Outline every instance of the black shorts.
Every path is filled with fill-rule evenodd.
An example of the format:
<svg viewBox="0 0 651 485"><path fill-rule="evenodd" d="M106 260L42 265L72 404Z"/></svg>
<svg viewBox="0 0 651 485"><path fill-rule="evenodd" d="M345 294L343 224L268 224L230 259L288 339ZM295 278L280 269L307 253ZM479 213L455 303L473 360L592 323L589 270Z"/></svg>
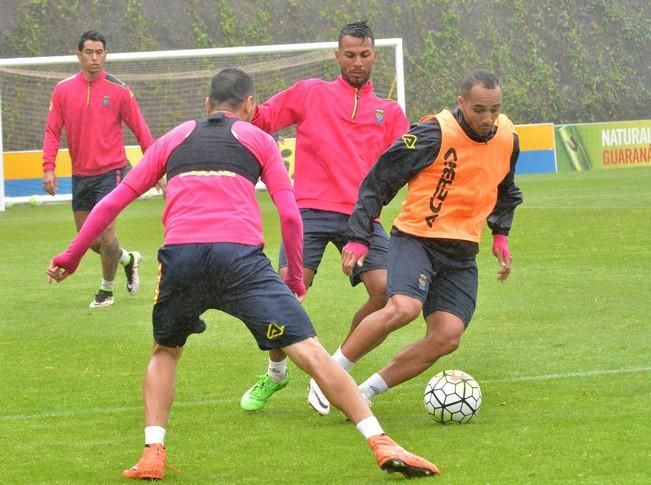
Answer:
<svg viewBox="0 0 651 485"><path fill-rule="evenodd" d="M436 249L436 245L429 245L416 238L405 236L399 236L393 233L390 240L390 256L388 272L388 296L397 294L410 296L423 302L423 314L425 318L435 311L446 311L459 317L467 328L474 313L476 305L478 286L478 273L475 256L456 260Z"/></svg>
<svg viewBox="0 0 651 485"><path fill-rule="evenodd" d="M303 222L303 266L316 273L324 254L327 245L330 241L335 245L340 253L348 240L348 224L349 216L345 214L311 209L300 209ZM361 267L356 265L350 278L352 287L360 283L360 274L368 271L380 269L387 269L389 238L381 223L375 222L368 254ZM279 267L288 266L283 246L281 245L279 260Z"/></svg>
<svg viewBox="0 0 651 485"><path fill-rule="evenodd" d="M260 247L226 243L186 244L165 246L158 250L158 258L160 265L159 279L155 292L155 302L152 315L154 338L157 343L170 347L183 346L189 336L197 326L200 315L209 309L221 310L243 321L253 335L262 350L284 347L316 335L312 323L296 298L274 270Z"/></svg>
<svg viewBox="0 0 651 485"><path fill-rule="evenodd" d="M128 162L125 167L94 176L72 176L72 208L74 212L89 211L104 197L112 191L124 178L130 169Z"/></svg>

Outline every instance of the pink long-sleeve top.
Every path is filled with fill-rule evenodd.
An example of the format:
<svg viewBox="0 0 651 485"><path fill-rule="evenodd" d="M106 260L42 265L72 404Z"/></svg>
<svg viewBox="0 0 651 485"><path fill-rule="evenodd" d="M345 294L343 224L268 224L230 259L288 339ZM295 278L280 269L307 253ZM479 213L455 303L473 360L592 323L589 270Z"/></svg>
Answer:
<svg viewBox="0 0 651 485"><path fill-rule="evenodd" d="M408 130L409 123L400 105L394 101L380 98L375 95L371 81L356 89L340 76L330 83L316 78L300 81L289 88L276 94L257 107L252 123L270 134L296 124L296 141L294 185L298 207L315 209L348 214L352 213L357 198L359 186L371 167L383 152L398 138Z"/></svg>
<svg viewBox="0 0 651 485"><path fill-rule="evenodd" d="M89 80L81 72L58 83L53 90L43 140L43 171L55 170L56 158L60 145L61 131L65 129L72 165L72 174L78 176L93 176L126 166L127 160L124 146L123 121L134 134L143 152L153 143L153 138L134 95L126 84L104 71L95 79Z"/></svg>
<svg viewBox="0 0 651 485"><path fill-rule="evenodd" d="M302 274L302 222L295 202L293 189L278 148L272 137L247 122L236 120L231 113L221 112L212 115L206 120L185 122L158 139L150 148L136 167L130 171L120 185L98 203L67 250L55 258L55 264L74 272L82 256L101 232L131 201L151 188L165 173L168 178L165 208L162 219L165 227L164 244L220 243L224 242L255 246L264 244L261 213L255 196L255 184L259 176L265 184L277 208L280 217L282 237L287 251L289 272L284 281L297 295L305 292Z"/></svg>

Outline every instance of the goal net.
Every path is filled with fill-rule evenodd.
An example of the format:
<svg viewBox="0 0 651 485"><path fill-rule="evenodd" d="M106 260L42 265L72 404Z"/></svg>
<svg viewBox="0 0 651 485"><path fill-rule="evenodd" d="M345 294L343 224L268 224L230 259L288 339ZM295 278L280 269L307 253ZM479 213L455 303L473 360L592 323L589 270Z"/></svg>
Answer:
<svg viewBox="0 0 651 485"><path fill-rule="evenodd" d="M203 101L209 90L210 81L215 72L225 67L238 67L249 73L255 81L257 99L261 102L300 79L316 77L329 80L339 75L339 67L333 58L337 42L316 43L131 53L108 53L105 69L127 84L135 94L154 137L158 137L185 120L204 117ZM41 152L43 134L51 93L56 83L78 72L79 66L76 56L0 59L0 210L4 210L5 204L20 203L34 199L39 201L70 200L70 172L64 132L57 162L57 174L59 181L59 193L55 198L45 194L42 188ZM395 99L405 108L402 39L377 39L378 60L374 67L372 79L378 96ZM137 163L141 155L135 139L125 125L124 130L128 156L132 164ZM291 128L277 135L291 138L295 134Z"/></svg>

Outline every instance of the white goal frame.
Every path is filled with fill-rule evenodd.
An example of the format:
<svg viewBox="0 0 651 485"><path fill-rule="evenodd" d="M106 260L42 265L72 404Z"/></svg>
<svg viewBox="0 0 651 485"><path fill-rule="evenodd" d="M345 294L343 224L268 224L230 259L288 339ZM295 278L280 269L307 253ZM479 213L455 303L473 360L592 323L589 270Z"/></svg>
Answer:
<svg viewBox="0 0 651 485"><path fill-rule="evenodd" d="M339 46L337 42L318 42L312 43L283 44L262 46L250 46L217 48L120 53L109 53L111 62L145 60L202 57L208 56L225 57L247 54L286 53L327 49L335 49ZM396 82L396 93L397 101L406 113L403 45L402 38L375 39L375 46L380 47L393 47L394 51ZM0 59L0 68L7 67L60 64L78 62L75 55L61 56ZM0 212L4 211L7 201L14 203L26 203L33 197L5 197L4 158L2 124L2 94L0 91ZM71 200L71 194L61 194L53 197L48 195L38 196L38 200L42 202Z"/></svg>

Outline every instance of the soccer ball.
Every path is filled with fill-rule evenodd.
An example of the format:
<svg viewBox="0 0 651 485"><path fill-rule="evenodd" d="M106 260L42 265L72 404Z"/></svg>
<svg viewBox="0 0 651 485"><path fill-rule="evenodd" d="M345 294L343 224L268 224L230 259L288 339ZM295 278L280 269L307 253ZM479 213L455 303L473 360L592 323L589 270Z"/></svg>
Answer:
<svg viewBox="0 0 651 485"><path fill-rule="evenodd" d="M432 377L426 386L424 393L424 403L427 411L435 421L443 424L451 422L468 423L479 411L482 399L480 387L476 380L468 374L459 370L445 370Z"/></svg>

